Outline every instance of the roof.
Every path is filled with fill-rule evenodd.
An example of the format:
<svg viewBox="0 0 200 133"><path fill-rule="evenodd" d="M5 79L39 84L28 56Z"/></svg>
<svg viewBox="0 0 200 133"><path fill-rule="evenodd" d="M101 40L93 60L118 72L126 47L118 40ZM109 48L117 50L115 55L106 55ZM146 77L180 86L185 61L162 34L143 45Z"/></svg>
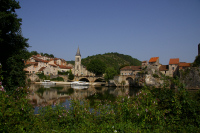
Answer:
<svg viewBox="0 0 200 133"><path fill-rule="evenodd" d="M175 64L177 64L178 66L179 62L179 58L171 58L169 62L170 65Z"/></svg>
<svg viewBox="0 0 200 133"><path fill-rule="evenodd" d="M79 46L77 50L76 56L81 56L79 48Z"/></svg>
<svg viewBox="0 0 200 133"><path fill-rule="evenodd" d="M159 71L168 71L169 69L169 65L162 65L159 67Z"/></svg>
<svg viewBox="0 0 200 133"><path fill-rule="evenodd" d="M121 70L131 70L136 71L137 70L141 70L141 66L126 66L120 69Z"/></svg>
<svg viewBox="0 0 200 133"><path fill-rule="evenodd" d="M151 62L155 62L160 58L158 57L153 57L148 61Z"/></svg>
<svg viewBox="0 0 200 133"><path fill-rule="evenodd" d="M57 65L53 64L48 64L55 67L57 67Z"/></svg>
<svg viewBox="0 0 200 133"><path fill-rule="evenodd" d="M147 61L142 61L142 63L147 63Z"/></svg>
<svg viewBox="0 0 200 133"><path fill-rule="evenodd" d="M42 71L47 67L42 67L37 71Z"/></svg>
<svg viewBox="0 0 200 133"><path fill-rule="evenodd" d="M191 65L191 63L180 62L179 65L179 67L190 67Z"/></svg>
<svg viewBox="0 0 200 133"><path fill-rule="evenodd" d="M63 65L59 65L58 64L59 68L64 69L72 69L72 67Z"/></svg>
<svg viewBox="0 0 200 133"><path fill-rule="evenodd" d="M26 65L38 65L38 62L26 62Z"/></svg>

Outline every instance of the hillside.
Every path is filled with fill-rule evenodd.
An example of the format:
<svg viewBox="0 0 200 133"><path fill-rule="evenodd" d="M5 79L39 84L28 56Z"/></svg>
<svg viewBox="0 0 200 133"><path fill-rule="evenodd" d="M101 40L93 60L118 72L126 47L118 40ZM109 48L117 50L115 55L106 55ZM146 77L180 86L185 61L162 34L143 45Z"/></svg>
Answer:
<svg viewBox="0 0 200 133"><path fill-rule="evenodd" d="M102 55L101 54L90 56L89 56L86 58L82 59L82 63L84 66L88 66L86 65L93 59L99 59L104 62L105 62L107 67L113 67L117 70L119 70L121 66L128 65L132 65L137 66L141 65L141 61L140 61L137 59L130 57L132 56L116 53L106 53Z"/></svg>

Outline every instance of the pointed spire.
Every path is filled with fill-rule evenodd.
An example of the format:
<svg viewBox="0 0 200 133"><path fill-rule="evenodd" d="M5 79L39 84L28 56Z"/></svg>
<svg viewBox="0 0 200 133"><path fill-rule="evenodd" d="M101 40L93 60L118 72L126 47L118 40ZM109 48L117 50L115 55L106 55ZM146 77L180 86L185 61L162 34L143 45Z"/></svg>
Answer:
<svg viewBox="0 0 200 133"><path fill-rule="evenodd" d="M79 48L79 45L77 51L76 56L81 56Z"/></svg>

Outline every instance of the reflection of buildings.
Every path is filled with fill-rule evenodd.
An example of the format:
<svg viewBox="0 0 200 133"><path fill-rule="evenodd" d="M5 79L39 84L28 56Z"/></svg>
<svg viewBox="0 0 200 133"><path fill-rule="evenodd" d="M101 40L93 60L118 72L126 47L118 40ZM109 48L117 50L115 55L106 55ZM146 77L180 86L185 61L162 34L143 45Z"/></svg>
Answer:
<svg viewBox="0 0 200 133"><path fill-rule="evenodd" d="M33 92L30 94L28 98L30 99L33 104L37 106L40 105L52 104L56 103L65 102L66 99L69 99L69 95L59 93L61 94L58 94L58 91L55 89L49 88L49 85L48 88L44 88L44 86L32 84L30 87L30 88ZM44 90L41 92L36 92L40 89L42 88Z"/></svg>
<svg viewBox="0 0 200 133"><path fill-rule="evenodd" d="M40 85L32 84L30 88L34 91L33 92L29 97L29 98L34 105L39 106L37 105L42 105L58 103L64 102L68 99L70 99L70 98L75 100L84 99L95 94L96 93L100 93L103 95L106 93L115 97L120 96L127 96L128 92L129 92L130 95L130 89L131 91L134 89L126 88L119 88L121 87L115 88L101 87L97 87L89 86L89 88L80 90L71 88L71 87L66 85L47 88L42 91L38 92L39 88L43 87ZM56 87L59 88L63 88L61 89L56 89ZM131 95L131 97L134 92L132 92Z"/></svg>

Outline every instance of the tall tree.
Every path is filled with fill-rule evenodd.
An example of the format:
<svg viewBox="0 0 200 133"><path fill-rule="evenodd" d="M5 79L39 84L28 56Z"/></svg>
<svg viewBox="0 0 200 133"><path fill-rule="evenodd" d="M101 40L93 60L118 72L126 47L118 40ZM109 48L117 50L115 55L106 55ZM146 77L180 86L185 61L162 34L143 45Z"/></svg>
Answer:
<svg viewBox="0 0 200 133"><path fill-rule="evenodd" d="M107 82L111 79L113 79L116 74L117 76L117 71L112 67L108 67L105 71L105 76L104 77Z"/></svg>
<svg viewBox="0 0 200 133"><path fill-rule="evenodd" d="M20 9L21 8L18 1L13 0L0 0L0 62L2 65L2 69L3 73L2 74L4 78L3 79L3 83L5 86L6 90L12 90L17 86L24 86L25 84L25 73L23 70L25 67L24 61L30 56L29 51L28 53L27 49L29 46L27 42L28 39L24 38L21 33L21 25L22 19L18 18L17 14L15 12L16 9Z"/></svg>
<svg viewBox="0 0 200 133"><path fill-rule="evenodd" d="M90 61L91 62L87 64L87 70L92 72L96 74L97 75L101 75L105 72L106 66L106 64L100 60L98 59L94 59Z"/></svg>

